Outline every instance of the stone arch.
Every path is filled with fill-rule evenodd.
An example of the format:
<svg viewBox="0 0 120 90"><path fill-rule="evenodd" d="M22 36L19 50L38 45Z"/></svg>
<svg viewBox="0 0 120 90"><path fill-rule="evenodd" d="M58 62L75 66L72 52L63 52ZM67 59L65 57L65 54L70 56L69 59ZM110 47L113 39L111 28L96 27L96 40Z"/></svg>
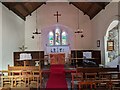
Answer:
<svg viewBox="0 0 120 90"><path fill-rule="evenodd" d="M41 37L43 38L42 41L42 47L44 48L45 54L46 52L46 46L48 46L48 41L49 43L48 38L49 33L48 35L48 33L52 30L53 30L57 27L58 27L63 30L65 30L68 35L68 39L69 49L75 48L74 47L74 36L73 38L74 34L74 30L73 30L67 26L60 24L56 24L52 25L42 28L41 31L42 32Z"/></svg>
<svg viewBox="0 0 120 90"><path fill-rule="evenodd" d="M119 20L113 20L108 27L106 33L104 37L104 43L105 55L105 64L106 66L109 61L108 57L107 44L109 32L111 30L119 24Z"/></svg>

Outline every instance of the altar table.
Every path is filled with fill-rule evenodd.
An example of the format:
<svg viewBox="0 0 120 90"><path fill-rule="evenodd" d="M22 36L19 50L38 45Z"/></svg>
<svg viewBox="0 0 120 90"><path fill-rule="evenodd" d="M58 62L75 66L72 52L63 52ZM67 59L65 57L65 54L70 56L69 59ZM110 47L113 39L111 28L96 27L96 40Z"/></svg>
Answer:
<svg viewBox="0 0 120 90"><path fill-rule="evenodd" d="M50 64L65 64L65 53L51 53L50 56Z"/></svg>

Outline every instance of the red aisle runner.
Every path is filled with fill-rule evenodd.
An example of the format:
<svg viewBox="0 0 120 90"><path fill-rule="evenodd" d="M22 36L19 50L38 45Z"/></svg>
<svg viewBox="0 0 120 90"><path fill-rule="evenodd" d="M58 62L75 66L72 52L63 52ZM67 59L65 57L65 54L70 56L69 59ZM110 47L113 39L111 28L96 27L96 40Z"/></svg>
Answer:
<svg viewBox="0 0 120 90"><path fill-rule="evenodd" d="M57 89L55 90L59 89L64 90L68 90L67 85L65 74L64 65L51 65L50 70L50 76L47 83L46 88L46 90L52 89L50 90Z"/></svg>

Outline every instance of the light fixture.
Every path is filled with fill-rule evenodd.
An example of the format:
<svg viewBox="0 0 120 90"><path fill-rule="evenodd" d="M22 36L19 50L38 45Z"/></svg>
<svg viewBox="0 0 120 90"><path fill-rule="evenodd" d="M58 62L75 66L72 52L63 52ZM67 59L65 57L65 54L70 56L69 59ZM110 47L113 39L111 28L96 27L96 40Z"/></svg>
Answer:
<svg viewBox="0 0 120 90"><path fill-rule="evenodd" d="M34 39L35 38L33 34L31 38Z"/></svg>
<svg viewBox="0 0 120 90"><path fill-rule="evenodd" d="M38 31L37 20L37 9L36 11L36 28L35 32L32 33L35 34L40 34L42 33ZM33 37L33 36L32 35L32 37Z"/></svg>
<svg viewBox="0 0 120 90"><path fill-rule="evenodd" d="M77 33L81 33L81 38L85 37L84 36L83 33L83 29L80 30L79 25L79 9L78 11L78 24L77 31L74 32Z"/></svg>

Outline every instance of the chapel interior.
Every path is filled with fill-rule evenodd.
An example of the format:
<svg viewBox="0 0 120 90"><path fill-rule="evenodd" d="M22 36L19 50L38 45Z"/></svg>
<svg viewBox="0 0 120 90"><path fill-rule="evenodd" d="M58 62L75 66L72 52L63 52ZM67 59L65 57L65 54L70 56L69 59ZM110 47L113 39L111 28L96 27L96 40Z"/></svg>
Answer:
<svg viewBox="0 0 120 90"><path fill-rule="evenodd" d="M112 0L97 0L99 1L91 0L57 0L19 0L21 1L13 0L0 0L0 90L62 90L120 90L120 26L119 22L120 16L120 2Z"/></svg>

